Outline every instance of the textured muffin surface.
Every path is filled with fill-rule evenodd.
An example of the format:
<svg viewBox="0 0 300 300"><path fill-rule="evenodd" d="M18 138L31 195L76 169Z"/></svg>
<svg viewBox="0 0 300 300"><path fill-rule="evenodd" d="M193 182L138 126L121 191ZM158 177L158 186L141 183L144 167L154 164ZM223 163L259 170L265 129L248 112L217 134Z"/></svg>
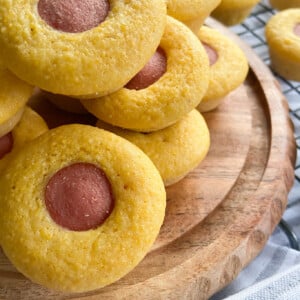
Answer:
<svg viewBox="0 0 300 300"><path fill-rule="evenodd" d="M20 120L15 127L11 131L13 142L13 147L10 153L7 153L0 161L0 173L4 171L7 164L9 160L13 155L15 151L22 150L23 145L39 136L48 130L48 127L42 117L33 110L30 107L26 106L23 114Z"/></svg>
<svg viewBox="0 0 300 300"><path fill-rule="evenodd" d="M167 13L171 16L183 22L193 30L197 31L204 22L204 21L209 15L219 4L222 0L194 0L196 1L190 0L167 0Z"/></svg>
<svg viewBox="0 0 300 300"><path fill-rule="evenodd" d="M20 119L22 115L25 105L31 95L33 91L33 87L19 79L6 69L0 61L0 137L11 131L16 124Z"/></svg>
<svg viewBox="0 0 300 300"><path fill-rule="evenodd" d="M198 107L199 110L204 112L212 109L216 107L222 99L224 97L240 85L246 78L249 68L246 56L240 48L230 39L214 29L203 26L197 34L201 42L209 46L216 52L217 58L215 62L210 67L210 77L209 86L206 93L203 98Z"/></svg>
<svg viewBox="0 0 300 300"><path fill-rule="evenodd" d="M0 51L9 68L22 79L45 90L59 94L81 96L102 95L116 90L123 86L149 59L159 43L164 30L166 19L166 6L164 0L119 1L115 0L110 0L110 10L105 20L98 26L86 31L77 33L70 33L57 30L48 25L41 17L38 12L36 0L24 1L26 0L10 1L0 0L0 20L2 32L0 36Z"/></svg>
<svg viewBox="0 0 300 300"><path fill-rule="evenodd" d="M242 22L250 13L252 9L259 1L259 0L221 0L221 2L217 7L212 13L212 16L226 25L231 26L231 25L235 25Z"/></svg>
<svg viewBox="0 0 300 300"><path fill-rule="evenodd" d="M25 146L10 162L5 173L1 178L0 183L2 194L0 200L1 205L0 220L0 242L5 253L18 270L35 282L60 291L85 291L99 288L113 282L126 274L143 258L153 243L158 233L164 217L166 195L161 177L151 161L141 150L124 139L100 129L84 125L66 125L49 131ZM90 163L101 168L106 174L111 184L115 201L115 206L111 214L102 225L95 229L80 232L68 230L56 224L49 215L44 202L44 192L45 186L51 176L63 167L78 162Z"/></svg>
<svg viewBox="0 0 300 300"><path fill-rule="evenodd" d="M193 109L199 104L207 89L209 80L209 68L207 55L203 47L195 35L185 26L175 19L168 17L166 29L160 44L160 47L165 51L167 59L167 69L163 76L153 84L141 90L134 90L123 88L115 93L97 99L81 100L86 109L100 119L110 124L124 128L140 131L147 132L161 129L173 124Z"/></svg>
<svg viewBox="0 0 300 300"><path fill-rule="evenodd" d="M147 154L156 166L161 175L166 187L180 180L199 164L205 157L209 149L210 141L209 131L206 122L200 113L196 110L193 110L180 120L174 124L164 129L145 134L110 126L108 124L98 121L97 126L113 132L128 140L137 146Z"/></svg>
<svg viewBox="0 0 300 300"><path fill-rule="evenodd" d="M268 42L271 61L271 66L275 72L276 72L287 79L291 80L300 81L300 36L295 33L295 28L297 24L300 24L300 9L289 9L281 11L272 17L267 24L265 31L267 43Z"/></svg>

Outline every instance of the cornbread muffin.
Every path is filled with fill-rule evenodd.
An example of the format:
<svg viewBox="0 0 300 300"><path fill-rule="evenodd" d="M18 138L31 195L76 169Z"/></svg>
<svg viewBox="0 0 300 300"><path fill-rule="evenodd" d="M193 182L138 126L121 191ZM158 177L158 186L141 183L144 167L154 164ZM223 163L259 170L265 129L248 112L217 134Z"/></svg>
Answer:
<svg viewBox="0 0 300 300"><path fill-rule="evenodd" d="M12 1L0 0L0 23L1 27L0 44L0 53L7 63L9 68L20 78L51 93L88 97L108 94L120 88L143 67L157 48L164 30L166 19L166 5L164 0L119 1L115 0L93 0L83 1L71 0L67 1L51 0L20 0Z"/></svg>
<svg viewBox="0 0 300 300"><path fill-rule="evenodd" d="M48 130L47 124L45 122L42 117L37 114L37 113L27 106L26 106L23 114L20 120L17 124L13 129L13 130L0 139L0 174L4 170L7 164L9 159L12 157L13 153L19 150L22 150L23 145L30 141L34 139ZM1 140L5 138L6 140L6 147Z"/></svg>
<svg viewBox="0 0 300 300"><path fill-rule="evenodd" d="M289 80L300 81L300 9L289 9L280 12L273 16L268 22L265 29L266 38L269 48L272 69L280 75Z"/></svg>
<svg viewBox="0 0 300 300"><path fill-rule="evenodd" d="M239 86L246 78L249 68L246 56L238 46L231 40L216 30L204 26L203 25L197 35L205 47L210 61L210 78L208 90L197 108L202 112L209 111L216 108L224 98L228 94Z"/></svg>
<svg viewBox="0 0 300 300"><path fill-rule="evenodd" d="M149 78L145 78L147 74L140 76L137 74L134 79L129 82L130 87L126 86L118 91L107 96L96 99L82 100L81 102L87 110L101 120L113 125L128 129L145 132L155 131L166 127L176 122L199 104L208 87L209 75L209 67L207 55L203 47L195 35L184 25L171 17L168 17L167 25L159 47L164 54L157 53L157 61L151 64L159 68L163 63L165 54L166 66L166 71L153 83L148 86L144 86L139 89L144 80L148 83Z"/></svg>
<svg viewBox="0 0 300 300"><path fill-rule="evenodd" d="M62 110L73 113L78 114L87 114L88 112L81 103L79 99L72 98L64 95L55 94L47 92L43 92L43 93L47 99L48 100L56 106Z"/></svg>
<svg viewBox="0 0 300 300"><path fill-rule="evenodd" d="M260 1L258 0L221 0L221 2L217 7L211 14L212 16L224 24L228 26L230 26L238 24L242 22L251 12L251 11L255 5Z"/></svg>
<svg viewBox="0 0 300 300"><path fill-rule="evenodd" d="M300 0L269 0L270 3L272 7L278 10L282 10L292 8L300 8Z"/></svg>
<svg viewBox="0 0 300 300"><path fill-rule="evenodd" d="M0 179L1 196L0 201L0 243L5 253L18 270L33 281L52 289L68 292L77 292L97 289L118 280L137 265L143 258L155 240L164 218L166 199L165 189L160 175L149 158L138 148L121 137L95 127L84 125L66 125L51 130L27 144L10 161L5 173Z"/></svg>
<svg viewBox="0 0 300 300"><path fill-rule="evenodd" d="M203 25L204 21L217 6L222 0L167 0L167 13L171 16L185 23L188 27L196 33L200 28Z"/></svg>
<svg viewBox="0 0 300 300"><path fill-rule="evenodd" d="M3 137L13 129L22 116L26 102L27 102L33 91L33 87L22 81L16 77L9 71L5 68L0 61L0 137Z"/></svg>
<svg viewBox="0 0 300 300"><path fill-rule="evenodd" d="M148 155L157 168L164 182L166 187L177 182L184 177L200 163L205 157L209 149L210 143L210 137L207 125L203 117L195 108L178 122L164 129L149 133L140 133L115 127L101 121L97 121L97 126L110 131L128 140L137 146Z"/></svg>

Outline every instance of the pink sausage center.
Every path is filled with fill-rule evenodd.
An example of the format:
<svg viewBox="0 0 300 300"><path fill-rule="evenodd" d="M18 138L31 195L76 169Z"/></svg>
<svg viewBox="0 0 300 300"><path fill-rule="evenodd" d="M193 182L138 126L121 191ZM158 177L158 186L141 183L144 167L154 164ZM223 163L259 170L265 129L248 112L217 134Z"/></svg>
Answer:
<svg viewBox="0 0 300 300"><path fill-rule="evenodd" d="M13 137L11 132L1 137L0 138L0 159L2 159L7 153L11 152L11 151L13 147Z"/></svg>
<svg viewBox="0 0 300 300"><path fill-rule="evenodd" d="M167 66L167 59L164 51L160 48L158 48L154 55L151 58L148 62L139 73L138 73L126 84L125 88L138 90L146 88L154 83L166 72Z"/></svg>
<svg viewBox="0 0 300 300"><path fill-rule="evenodd" d="M110 5L108 0L39 0L38 5L38 12L41 18L49 25L55 29L65 32L73 33L82 32L86 31L97 26L104 21L108 14L110 9Z"/></svg>
<svg viewBox="0 0 300 300"><path fill-rule="evenodd" d="M296 24L296 26L294 28L294 33L298 36L300 37L300 23Z"/></svg>
<svg viewBox="0 0 300 300"><path fill-rule="evenodd" d="M212 47L205 43L202 43L207 53L209 59L210 65L211 66L215 64L218 59L218 54Z"/></svg>
<svg viewBox="0 0 300 300"><path fill-rule="evenodd" d="M45 202L47 210L54 221L59 225L70 230L77 231L84 231L97 228L106 220L113 210L114 202L111 185L103 170L92 164L88 163L75 163L61 169L52 176L48 182L45 189Z"/></svg>

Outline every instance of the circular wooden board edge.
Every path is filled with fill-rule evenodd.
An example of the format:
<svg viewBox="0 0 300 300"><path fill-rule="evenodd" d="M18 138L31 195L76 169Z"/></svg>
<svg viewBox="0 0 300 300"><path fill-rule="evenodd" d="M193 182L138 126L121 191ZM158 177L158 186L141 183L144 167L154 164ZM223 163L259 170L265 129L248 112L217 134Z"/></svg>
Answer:
<svg viewBox="0 0 300 300"><path fill-rule="evenodd" d="M234 40L241 48L247 57L251 70L259 84L265 99L264 110L269 118L268 122L271 129L269 151L267 155L266 170L263 174L259 185L253 196L258 203L264 199L268 199L268 204L262 211L258 210L255 216L248 221L241 218L236 219L227 229L217 241L213 242L210 246L213 252L218 246L222 246L224 252L223 261L215 259L207 270L199 272L199 261L204 258L198 253L182 263L180 268L169 270L145 281L129 286L123 286L121 290L105 292L98 295L92 295L76 298L82 299L96 300L99 296L103 299L111 299L122 294L122 299L132 299L136 298L151 299L207 299L213 294L231 282L238 274L263 248L269 237L278 223L286 207L288 193L294 183L294 166L296 155L296 144L293 135L293 126L289 114L287 102L279 88L279 84L269 69L253 51L249 46L227 28L211 18L207 18L207 25L218 30ZM222 245L222 241L228 241L234 239L233 243L229 245Z"/></svg>
<svg viewBox="0 0 300 300"><path fill-rule="evenodd" d="M236 42L244 52L248 60L251 69L260 84L266 100L268 116L270 116L271 142L266 169L260 184L254 196L259 199L261 194L270 199L269 209L265 210L259 222L255 224L245 224L242 220L238 220L223 235L229 237L239 234L243 231L241 226L247 227L248 237L241 236L244 241L229 253L226 260L222 264L226 271L227 278L216 288L208 288L207 283L213 279L217 280L219 276L214 276L211 272L205 276L195 274L194 282L190 282L190 288L195 286L195 282L199 285L198 289L203 288L202 292L199 296L193 295L199 299L205 299L207 298L231 282L248 263L259 254L262 249L275 228L279 222L286 206L288 194L294 182L294 167L296 159L296 144L294 136L294 128L291 120L289 116L289 109L287 101L281 91L280 86L270 69L266 66L252 49L236 35L223 25L212 18L208 18L206 24L207 25L218 30ZM185 269L188 269L197 262L196 256L188 262L181 270L183 274L178 274L178 278L182 278ZM255 240L257 247L253 250L253 240ZM186 292L189 288L185 287Z"/></svg>
<svg viewBox="0 0 300 300"><path fill-rule="evenodd" d="M222 261L215 259L207 270L199 272L199 261L204 258L198 253L181 264L180 268L169 270L155 277L128 287L122 287L122 299L132 299L139 296L144 299L207 299L213 294L231 282L248 263L260 253L278 223L286 207L288 193L294 183L294 165L296 157L296 145L293 133L293 126L289 114L287 102L279 88L279 84L269 69L253 51L250 47L246 45L243 41L223 25L209 17L207 25L218 30L234 40L241 48L247 57L252 72L259 83L265 99L264 110L269 118L268 122L271 129L269 151L264 174L258 187L252 197L258 202L268 199L268 205L261 211L257 211L257 215L247 221L242 218L238 218L227 229L218 240L210 245L212 252L218 246L222 246L224 253ZM111 299L115 292L111 291L108 293L101 293L101 299ZM231 245L222 245L222 241L228 241L234 239ZM92 295L87 298L93 300L98 299L96 295ZM120 295L119 290L115 295ZM78 299L87 299L83 297Z"/></svg>

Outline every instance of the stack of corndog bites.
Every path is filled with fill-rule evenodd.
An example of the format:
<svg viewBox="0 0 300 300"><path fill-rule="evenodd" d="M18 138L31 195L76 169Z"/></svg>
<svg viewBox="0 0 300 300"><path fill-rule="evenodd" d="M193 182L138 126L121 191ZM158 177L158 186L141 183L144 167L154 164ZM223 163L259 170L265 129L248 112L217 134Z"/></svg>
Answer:
<svg viewBox="0 0 300 300"><path fill-rule="evenodd" d="M207 155L210 145L209 129L201 113L217 108L221 101L244 81L248 71L247 59L237 45L217 31L203 25L204 21L221 1L140 0L136 1L98 0L70 0L8 1L0 0L0 207L0 246L17 269L31 280L50 289L66 292L80 292L98 289L114 282L128 273L142 260L154 243L164 219L166 206L166 187L179 181L200 164Z"/></svg>

